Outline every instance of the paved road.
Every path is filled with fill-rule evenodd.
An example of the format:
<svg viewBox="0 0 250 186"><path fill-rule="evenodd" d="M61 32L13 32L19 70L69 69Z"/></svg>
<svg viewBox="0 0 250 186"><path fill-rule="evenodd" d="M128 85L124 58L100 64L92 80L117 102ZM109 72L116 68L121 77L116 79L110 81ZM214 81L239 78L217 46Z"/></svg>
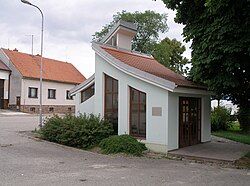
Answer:
<svg viewBox="0 0 250 186"><path fill-rule="evenodd" d="M11 117L0 117L0 185L94 185L234 185L250 185L250 171L225 168L221 168L207 165L190 163L178 161L159 159L129 158L101 155L75 149L60 146L50 143L33 140L17 132L31 130L35 128L39 118L30 116L15 116Z"/></svg>

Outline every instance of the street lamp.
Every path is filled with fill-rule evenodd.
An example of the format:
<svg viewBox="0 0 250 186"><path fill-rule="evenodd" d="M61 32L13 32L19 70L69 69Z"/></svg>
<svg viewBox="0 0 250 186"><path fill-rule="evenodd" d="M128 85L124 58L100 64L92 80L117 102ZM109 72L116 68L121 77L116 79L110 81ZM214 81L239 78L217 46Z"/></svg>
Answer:
<svg viewBox="0 0 250 186"><path fill-rule="evenodd" d="M39 7L35 5L34 5L28 1L26 0L21 0L22 3L32 6L38 9L41 14L42 18L41 33L41 50L40 67L40 97L39 114L39 126L41 129L42 125L42 88L43 72L43 60L42 62L43 56L43 38L44 22L44 17L43 13Z"/></svg>

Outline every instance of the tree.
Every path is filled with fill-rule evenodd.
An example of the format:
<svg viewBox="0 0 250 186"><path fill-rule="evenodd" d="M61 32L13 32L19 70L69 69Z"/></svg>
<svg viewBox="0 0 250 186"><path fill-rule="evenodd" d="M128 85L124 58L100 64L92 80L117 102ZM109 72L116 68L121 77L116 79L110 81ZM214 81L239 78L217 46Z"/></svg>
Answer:
<svg viewBox="0 0 250 186"><path fill-rule="evenodd" d="M153 53L153 55L156 60L165 66L178 73L181 74L187 73L188 69L189 68L185 68L184 70L184 66L189 63L189 60L186 58L182 56L186 49L185 46L183 46L181 42L180 42L175 39L172 40L166 37L166 38L161 41L160 43L156 44Z"/></svg>
<svg viewBox="0 0 250 186"><path fill-rule="evenodd" d="M239 119L241 127L245 132L250 132L250 97L250 75L249 71L250 67L250 0L184 0L163 0L167 7L177 11L175 21L184 24L183 35L186 41L192 40L192 62L193 66L191 70L191 77L194 81L204 83L208 85L209 89L215 92L219 95L228 96L233 103L238 105L240 109L239 115Z"/></svg>
<svg viewBox="0 0 250 186"><path fill-rule="evenodd" d="M121 19L125 21L135 23L137 26L138 31L136 35L133 40L132 47L135 50L144 53L151 54L155 44L158 42L160 33L165 33L168 31L167 20L167 16L166 14L162 14L156 13L153 11L148 11L150 10L143 12L139 12L137 11L133 13L127 12L126 11L118 12L117 14L113 15L113 21L103 27L101 31L94 34L93 39L94 40L100 41L110 30L117 22Z"/></svg>

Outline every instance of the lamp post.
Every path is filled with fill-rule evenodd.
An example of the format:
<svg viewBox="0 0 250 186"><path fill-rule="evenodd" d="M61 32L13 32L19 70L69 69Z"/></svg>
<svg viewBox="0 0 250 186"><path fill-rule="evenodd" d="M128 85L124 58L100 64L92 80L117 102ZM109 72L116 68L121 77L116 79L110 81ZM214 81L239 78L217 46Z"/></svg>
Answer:
<svg viewBox="0 0 250 186"><path fill-rule="evenodd" d="M26 0L21 0L22 3L32 6L38 9L41 14L42 19L41 32L41 49L40 66L40 97L39 114L39 127L41 128L43 124L42 123L42 89L43 73L43 39L44 23L44 17L43 13L39 7L35 5L34 5L28 1Z"/></svg>

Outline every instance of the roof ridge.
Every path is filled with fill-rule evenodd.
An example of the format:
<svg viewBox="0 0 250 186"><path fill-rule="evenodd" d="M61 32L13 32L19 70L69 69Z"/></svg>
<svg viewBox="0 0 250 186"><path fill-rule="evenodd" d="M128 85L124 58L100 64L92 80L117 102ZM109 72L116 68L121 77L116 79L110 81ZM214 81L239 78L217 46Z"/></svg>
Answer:
<svg viewBox="0 0 250 186"><path fill-rule="evenodd" d="M76 84L80 83L86 79L82 74L72 63L60 61L59 60L43 57L43 64L44 62L43 69L43 79L60 82L64 82ZM20 73L23 77L35 78L39 78L39 72L40 62L41 56L38 56L25 53L21 52L14 51L7 49L2 49L13 65Z"/></svg>
<svg viewBox="0 0 250 186"><path fill-rule="evenodd" d="M104 44L104 48L119 52L124 53L130 55L138 56L144 58L149 59L153 61L158 63L160 65L166 70L173 72L175 75L176 76L182 79L188 80L186 78L186 77L180 74L179 74L168 68L162 64L160 63L153 57L141 55L137 53L133 53L125 50L120 50L111 46L112 47L106 46ZM102 44L101 48L103 46ZM145 55L147 55L146 53Z"/></svg>
<svg viewBox="0 0 250 186"><path fill-rule="evenodd" d="M104 48L120 52L125 53L130 55L134 55L144 58L148 59L155 60L154 57L150 56L147 55L147 54L136 51L131 51L118 48L113 47L111 46L101 45L101 47L105 47Z"/></svg>
<svg viewBox="0 0 250 186"><path fill-rule="evenodd" d="M1 49L6 50L14 53L15 52L25 55L27 55L31 57L33 57L40 58L41 57L40 54L33 55L28 53L17 51L10 50L10 49L3 48ZM42 57L43 59L52 60L56 62L63 63L71 64L72 66L72 63L70 62L60 60L56 59L50 58L44 56Z"/></svg>

